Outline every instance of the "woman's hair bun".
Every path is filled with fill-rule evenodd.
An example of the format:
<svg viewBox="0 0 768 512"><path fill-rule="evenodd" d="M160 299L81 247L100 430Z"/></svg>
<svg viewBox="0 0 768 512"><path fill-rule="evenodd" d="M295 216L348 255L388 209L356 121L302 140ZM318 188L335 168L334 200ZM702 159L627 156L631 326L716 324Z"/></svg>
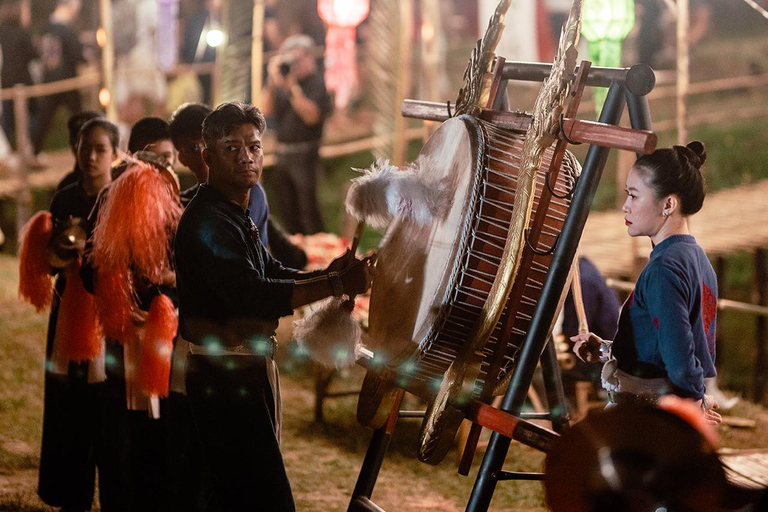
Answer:
<svg viewBox="0 0 768 512"><path fill-rule="evenodd" d="M706 160L707 155L704 144L697 140L687 143L686 147L694 153L695 157L692 163L697 167L701 167Z"/></svg>

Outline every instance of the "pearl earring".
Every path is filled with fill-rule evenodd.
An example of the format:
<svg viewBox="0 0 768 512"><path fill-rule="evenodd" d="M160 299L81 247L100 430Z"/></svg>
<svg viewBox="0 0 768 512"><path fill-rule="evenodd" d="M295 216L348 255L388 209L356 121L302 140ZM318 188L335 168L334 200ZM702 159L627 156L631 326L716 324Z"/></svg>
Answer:
<svg viewBox="0 0 768 512"><path fill-rule="evenodd" d="M664 218L668 217L669 213L665 211L662 214Z"/></svg>

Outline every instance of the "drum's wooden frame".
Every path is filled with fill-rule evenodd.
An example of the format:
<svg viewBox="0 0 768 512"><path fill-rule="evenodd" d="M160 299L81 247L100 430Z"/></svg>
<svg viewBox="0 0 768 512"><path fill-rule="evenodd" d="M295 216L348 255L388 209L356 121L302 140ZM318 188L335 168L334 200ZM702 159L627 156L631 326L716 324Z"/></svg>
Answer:
<svg viewBox="0 0 768 512"><path fill-rule="evenodd" d="M467 512L487 512L497 481L513 479L540 480L543 475L532 473L511 473L502 469L512 438L546 452L558 433L528 423L521 411L536 368L541 361L550 411L544 418L551 420L555 431L561 431L568 425L568 414L554 347L547 340L562 292L565 287L591 205L611 147L632 148L639 154L647 151L651 142L655 147L655 138L645 137L641 145L632 142L615 128L609 132L621 139L621 144L574 130L580 123L573 120L570 133L566 131L566 118L561 127L560 137L572 141L589 142L590 146L573 197L542 291L500 409L496 409L480 401L473 401L462 410L468 419L493 431L467 506ZM628 109L631 126L635 130L651 130L650 113L646 96L655 86L655 75L648 66L638 65L631 68L591 68L586 84L610 88L598 124L602 126L619 124L625 103ZM374 432L347 511L384 511L370 499L398 416L419 416L412 412L399 411L403 389L400 389L385 425ZM540 81L549 76L551 64L508 62L504 65L498 90L504 91L507 79ZM403 107L417 105L426 119L442 120L446 107L410 101ZM508 112L486 111L479 116L491 116L504 122L526 124L525 115ZM497 97L494 106L500 104Z"/></svg>

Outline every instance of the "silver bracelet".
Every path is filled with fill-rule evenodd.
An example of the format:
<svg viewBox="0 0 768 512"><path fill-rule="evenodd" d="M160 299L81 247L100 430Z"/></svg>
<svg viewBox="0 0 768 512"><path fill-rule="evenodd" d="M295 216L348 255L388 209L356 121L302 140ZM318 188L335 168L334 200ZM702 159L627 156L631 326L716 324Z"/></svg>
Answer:
<svg viewBox="0 0 768 512"><path fill-rule="evenodd" d="M607 362L611 357L611 348L613 341L609 340L603 340L599 348L599 362Z"/></svg>
<svg viewBox="0 0 768 512"><path fill-rule="evenodd" d="M341 297L344 293L344 289L343 282L338 272L332 271L327 273L327 277L331 288L332 294L335 297Z"/></svg>

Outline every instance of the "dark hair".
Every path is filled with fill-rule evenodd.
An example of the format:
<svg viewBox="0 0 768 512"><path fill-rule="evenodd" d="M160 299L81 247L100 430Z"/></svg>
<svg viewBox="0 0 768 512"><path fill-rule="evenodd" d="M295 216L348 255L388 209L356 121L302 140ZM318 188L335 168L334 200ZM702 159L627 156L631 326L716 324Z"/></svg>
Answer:
<svg viewBox="0 0 768 512"><path fill-rule="evenodd" d="M168 122L158 117L145 117L136 122L131 130L128 143L128 151L132 153L142 150L149 144L162 140L170 140L170 130Z"/></svg>
<svg viewBox="0 0 768 512"><path fill-rule="evenodd" d="M256 127L260 134L263 134L266 127L266 121L260 110L254 106L250 104L239 102L228 102L220 105L210 114L205 119L203 123L203 137L207 148L213 148L216 141L230 133L232 129L243 124L252 124Z"/></svg>
<svg viewBox="0 0 768 512"><path fill-rule="evenodd" d="M206 116L212 112L212 109L207 105L199 103L184 103L175 110L171 116L170 121L170 136L176 149L180 150L182 145L187 141L198 140L202 135L202 125Z"/></svg>
<svg viewBox="0 0 768 512"><path fill-rule="evenodd" d="M84 123L80 129L78 139L79 141L86 136L95 128L99 127L106 131L109 137L112 147L116 152L119 142L119 131L117 126L105 118L103 117L96 117Z"/></svg>
<svg viewBox="0 0 768 512"><path fill-rule="evenodd" d="M70 146L75 151L77 144L80 130L85 123L90 120L101 116L102 115L94 111L84 111L73 115L68 119L67 126L69 134L69 140Z"/></svg>
<svg viewBox="0 0 768 512"><path fill-rule="evenodd" d="M703 143L699 141L693 141L685 146L676 145L670 148L664 148L658 149L649 155L644 155L637 160L634 165L645 178L658 199L674 194L680 198L680 213L685 216L694 214L701 209L706 192L704 178L700 169L706 159L706 151Z"/></svg>

